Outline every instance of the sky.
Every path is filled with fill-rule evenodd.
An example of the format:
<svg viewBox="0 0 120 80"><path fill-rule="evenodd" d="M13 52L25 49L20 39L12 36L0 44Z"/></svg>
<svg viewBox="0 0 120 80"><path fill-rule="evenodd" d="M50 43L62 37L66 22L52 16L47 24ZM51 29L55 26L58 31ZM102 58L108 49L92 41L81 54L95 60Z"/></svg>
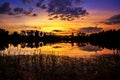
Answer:
<svg viewBox="0 0 120 80"><path fill-rule="evenodd" d="M62 35L74 33L81 32L89 33L94 32L98 32L104 30L116 29L120 29L120 0L0 0L0 28L2 28L6 29L10 31L31 30L37 30L47 32L53 32L57 34L62 34Z"/></svg>

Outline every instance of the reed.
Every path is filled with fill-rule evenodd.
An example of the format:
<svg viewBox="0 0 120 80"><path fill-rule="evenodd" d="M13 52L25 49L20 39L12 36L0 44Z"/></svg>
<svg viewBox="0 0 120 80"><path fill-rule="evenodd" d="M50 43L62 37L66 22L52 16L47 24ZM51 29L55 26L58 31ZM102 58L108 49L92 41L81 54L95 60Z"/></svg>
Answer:
<svg viewBox="0 0 120 80"><path fill-rule="evenodd" d="M119 80L120 72L120 55L119 53L115 54L109 54L105 55L93 56L89 58L80 58L64 56L46 55L41 54L25 55L7 55L0 53L0 80L74 80L112 80Z"/></svg>

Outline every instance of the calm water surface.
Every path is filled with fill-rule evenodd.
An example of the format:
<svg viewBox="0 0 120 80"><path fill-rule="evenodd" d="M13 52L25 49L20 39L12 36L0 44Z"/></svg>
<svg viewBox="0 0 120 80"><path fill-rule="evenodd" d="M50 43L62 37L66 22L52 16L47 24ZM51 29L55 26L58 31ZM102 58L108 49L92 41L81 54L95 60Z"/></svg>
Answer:
<svg viewBox="0 0 120 80"><path fill-rule="evenodd" d="M41 44L41 46L37 47L39 46L35 47L34 44L35 46L34 42L32 45L25 43L23 44L19 44L16 46L11 45L13 44L9 44L8 48L5 48L7 49L0 51L4 53L4 54L15 55L25 55L40 54L50 54L63 56L76 57L88 57L92 55L97 55L108 54L112 54L113 52L114 51L106 48L102 48L97 46L95 46L85 43L71 43L73 44L69 43L58 43L50 44L42 45L43 43L39 43Z"/></svg>
<svg viewBox="0 0 120 80"><path fill-rule="evenodd" d="M85 43L62 43L46 44L40 43L39 47L37 44L33 43L23 43L15 46L16 45L9 44L8 48L4 48L6 49L0 51L0 80L74 80L72 79L77 80L120 80L120 53L119 55L120 52L114 53L114 50L111 50L106 48L102 48L97 46L93 46L89 44Z"/></svg>

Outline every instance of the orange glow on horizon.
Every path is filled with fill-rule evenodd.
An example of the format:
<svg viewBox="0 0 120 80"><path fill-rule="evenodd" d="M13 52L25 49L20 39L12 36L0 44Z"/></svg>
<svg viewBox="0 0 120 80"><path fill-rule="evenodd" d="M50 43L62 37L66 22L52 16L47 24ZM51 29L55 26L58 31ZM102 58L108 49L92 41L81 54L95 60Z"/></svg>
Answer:
<svg viewBox="0 0 120 80"><path fill-rule="evenodd" d="M119 29L119 25L106 25L102 23L98 23L110 17L111 16L116 14L116 12L100 11L94 10L92 11L88 11L90 12L89 16L83 17L83 18L72 21L62 21L57 19L55 20L49 20L48 18L48 14L46 13L42 13L38 16L34 17L25 16L21 17L12 17L8 16L4 17L1 17L0 22L2 22L0 28L2 28L6 29L10 31L17 31L24 30L28 30L32 29L33 30L37 30L45 32L52 32L54 30L61 30L66 32L64 33L68 33L72 34L70 33L75 32L79 30L79 28L88 27L90 26L95 27L97 25L99 27L103 28L104 30L115 29Z"/></svg>

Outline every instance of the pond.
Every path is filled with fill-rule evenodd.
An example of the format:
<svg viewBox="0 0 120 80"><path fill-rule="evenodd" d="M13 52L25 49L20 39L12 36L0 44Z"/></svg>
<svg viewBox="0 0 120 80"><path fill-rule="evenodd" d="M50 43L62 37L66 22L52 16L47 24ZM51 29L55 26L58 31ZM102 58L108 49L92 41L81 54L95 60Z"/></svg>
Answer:
<svg viewBox="0 0 120 80"><path fill-rule="evenodd" d="M40 42L39 44L33 43L21 43L16 45L10 44L0 50L0 80L74 80L72 79L77 80L120 80L120 51L118 50L111 50L104 47L95 46L90 44L90 43L47 43Z"/></svg>
<svg viewBox="0 0 120 80"><path fill-rule="evenodd" d="M77 57L88 57L92 55L98 55L107 54L111 54L115 51L113 50L109 50L111 49L104 48L97 46L90 45L89 43L49 43L45 44L42 42L37 43L39 44L31 43L23 43L15 45L11 44L8 45L8 48L6 48L3 50L1 50L2 53L12 55L26 55L41 54L49 54L62 56Z"/></svg>

